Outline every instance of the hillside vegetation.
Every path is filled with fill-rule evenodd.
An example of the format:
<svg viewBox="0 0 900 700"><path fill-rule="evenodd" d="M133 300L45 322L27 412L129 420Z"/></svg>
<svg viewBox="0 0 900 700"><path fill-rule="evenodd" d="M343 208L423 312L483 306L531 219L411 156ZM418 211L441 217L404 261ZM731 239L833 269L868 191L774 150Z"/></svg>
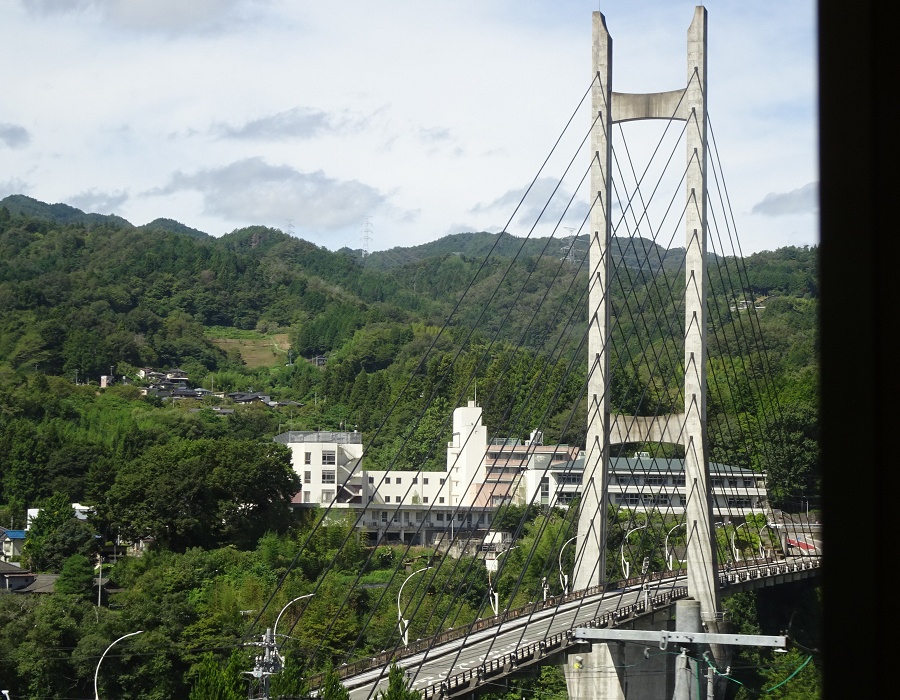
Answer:
<svg viewBox="0 0 900 700"><path fill-rule="evenodd" d="M211 654L224 663L246 627L240 611L260 610L283 578L274 607L320 586L336 593L361 571L377 586L338 610L320 593L291 647L308 671L343 662L342 649L363 657L395 643L396 621L378 597L394 595L409 552L355 540L350 525L292 518L286 504L298 487L287 450L270 439L284 429L359 429L365 436L367 468L444 468L447 421L454 407L477 394L490 434L525 438L537 426L548 440L584 445L586 351L580 342L587 320L585 266L560 260L560 242L472 232L364 257L357 251L332 252L272 228L253 226L215 238L167 219L136 228L124 220L14 196L0 203L0 526L23 527L26 507L42 506L44 517L22 563L49 572L65 571L63 596L0 599L0 672L14 696L87 697L96 658L110 638L142 628L132 647L151 660L130 676L122 662L108 695L125 698L186 697ZM817 496L817 249L790 247L733 260L711 258L710 424L713 458L767 471L774 504L790 510ZM615 239L614 265L620 272L612 301L619 324L613 390L615 409L638 414L679 405L677 326L660 326L659 308L677 317L684 251ZM459 571L419 594L433 613L414 635L484 615L484 567ZM80 564L104 543L153 533L158 545L152 556L120 562L111 575L124 589L113 606L93 610ZM222 392L263 391L286 406L240 405L212 397L168 403L141 393L137 370L143 368L186 370L192 384ZM455 577L473 583L469 597L444 601L433 593L457 584ZM73 522L66 505L76 501L95 507L90 523ZM747 443L760 429L787 437L766 446ZM738 308L741 299L766 308L751 316ZM652 369L646 356L664 358L665 373ZM99 378L114 374L116 385L100 390ZM762 336L767 352L748 340L751 331ZM633 288L657 304L636 304ZM737 294L729 272L741 270ZM282 692L302 692L300 681Z"/></svg>

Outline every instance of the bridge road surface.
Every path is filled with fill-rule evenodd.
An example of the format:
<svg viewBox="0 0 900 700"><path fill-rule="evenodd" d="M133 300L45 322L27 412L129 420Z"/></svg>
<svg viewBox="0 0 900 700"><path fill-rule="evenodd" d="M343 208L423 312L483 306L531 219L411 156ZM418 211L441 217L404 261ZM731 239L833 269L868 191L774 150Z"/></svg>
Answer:
<svg viewBox="0 0 900 700"><path fill-rule="evenodd" d="M421 653L399 660L398 665L407 670L413 689L420 691L429 686L437 684L448 677L480 666L484 663L513 651L518 647L545 639L553 634L567 630L596 618L602 614L635 602L644 594L639 586L602 593L539 611L531 616L507 621L499 626L479 631L467 637L451 641ZM379 667L342 680L349 692L351 700L366 700L387 687L387 668ZM673 577L651 583L650 594L661 593L679 585Z"/></svg>

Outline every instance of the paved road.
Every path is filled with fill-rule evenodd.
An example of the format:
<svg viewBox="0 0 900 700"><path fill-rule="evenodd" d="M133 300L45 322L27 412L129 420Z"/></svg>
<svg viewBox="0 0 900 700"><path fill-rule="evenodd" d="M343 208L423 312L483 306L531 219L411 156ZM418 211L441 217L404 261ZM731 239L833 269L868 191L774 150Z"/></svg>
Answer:
<svg viewBox="0 0 900 700"><path fill-rule="evenodd" d="M474 634L466 638L452 641L421 654L402 659L398 665L408 669L413 688L417 690L436 684L448 677L480 666L532 642L538 642L554 634L588 622L604 613L635 602L642 593L639 588L596 595L589 598L569 602L557 607L538 612L530 618L520 618ZM351 700L366 700L383 687L388 669L380 668L343 680L350 692ZM674 586L672 578L658 584L668 590Z"/></svg>

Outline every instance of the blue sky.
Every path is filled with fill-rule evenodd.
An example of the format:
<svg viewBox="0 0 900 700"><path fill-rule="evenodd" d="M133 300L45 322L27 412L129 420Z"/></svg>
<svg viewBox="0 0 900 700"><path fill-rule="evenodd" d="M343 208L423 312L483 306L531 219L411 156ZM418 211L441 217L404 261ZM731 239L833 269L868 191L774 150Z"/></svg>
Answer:
<svg viewBox="0 0 900 700"><path fill-rule="evenodd" d="M460 231L501 230L590 83L591 11L601 9L614 40L614 90L632 92L675 89L685 83L685 37L695 3L680 1L470 0L442 3L409 0L327 3L248 0L30 0L0 5L0 60L4 66L0 111L0 197L19 192L47 202L64 202L88 211L118 214L138 225L163 216L216 235L253 223L281 228L327 248L362 247L366 229L370 251L418 244ZM710 115L743 252L817 243L817 175L815 3L814 2L709 2ZM648 150L656 136L638 129L625 135L634 156ZM537 188L547 190L564 166L552 163ZM508 230L524 236L528 228L524 209ZM587 128L589 114L575 116L578 139ZM578 227L574 213L562 226Z"/></svg>

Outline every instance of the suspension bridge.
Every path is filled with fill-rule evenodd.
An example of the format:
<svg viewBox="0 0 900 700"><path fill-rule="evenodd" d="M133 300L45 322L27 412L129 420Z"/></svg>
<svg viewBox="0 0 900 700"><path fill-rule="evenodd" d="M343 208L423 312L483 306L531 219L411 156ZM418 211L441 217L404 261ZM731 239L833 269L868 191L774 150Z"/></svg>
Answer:
<svg viewBox="0 0 900 700"><path fill-rule="evenodd" d="M651 644L595 640L583 630L618 630L660 641L655 648L666 651L668 635L694 635L717 669L727 665L729 644L752 642L731 636L724 599L731 593L818 577L822 542L810 519L786 516L774 508L765 488L766 468L779 460L779 406L764 345L757 307L743 262L707 102L707 11L698 6L688 30L686 83L668 92L637 94L613 91L612 42L602 13L593 13L593 66L581 101L502 233L526 241L549 229L548 245L523 268L512 263L472 323L464 330L458 323L476 276L419 364L425 369L441 348L449 368L426 381L413 377L393 408L416 396L422 409L406 440L448 389L443 377L466 365L452 400L470 411L447 416L440 432L453 438L427 446L429 455L447 449L447 472L365 468L365 452L378 435L346 439L360 451L343 466L332 452L322 455L323 523L340 514L356 519L343 547L367 533L370 540L432 551L407 568L399 567L377 597L373 611L396 603L397 623L392 646L377 654L365 651L365 627L336 670L354 700L367 700L386 687L388 665L397 662L427 699L471 695L531 666L550 663L564 667L571 697L613 698L700 692L678 680L675 654L645 655ZM625 124L648 119L661 126L644 165L636 164ZM257 665L258 697L268 697L268 678L291 645L267 632L269 654ZM515 300L527 296L538 308L525 322L510 309L487 314L502 289ZM363 583L363 571L338 602L325 634L331 632ZM529 366L515 365L515 353L495 353L501 338L513 337L530 354ZM583 444L547 446L539 436L551 430L580 436ZM554 162L560 163L551 195L536 206L525 206L550 175ZM489 440L482 412L501 422L488 427L507 437L532 432L529 441ZM514 504L524 516L502 538L496 523ZM460 361L476 332L487 339L476 361ZM696 620L672 612L684 600L694 604ZM284 639L304 620L300 609ZM623 474L621 465L651 463ZM492 250L481 267L499 264ZM700 674L694 657L687 675ZM582 130L578 117L591 114ZM576 216L580 226L562 226ZM314 691L323 677L312 675Z"/></svg>

